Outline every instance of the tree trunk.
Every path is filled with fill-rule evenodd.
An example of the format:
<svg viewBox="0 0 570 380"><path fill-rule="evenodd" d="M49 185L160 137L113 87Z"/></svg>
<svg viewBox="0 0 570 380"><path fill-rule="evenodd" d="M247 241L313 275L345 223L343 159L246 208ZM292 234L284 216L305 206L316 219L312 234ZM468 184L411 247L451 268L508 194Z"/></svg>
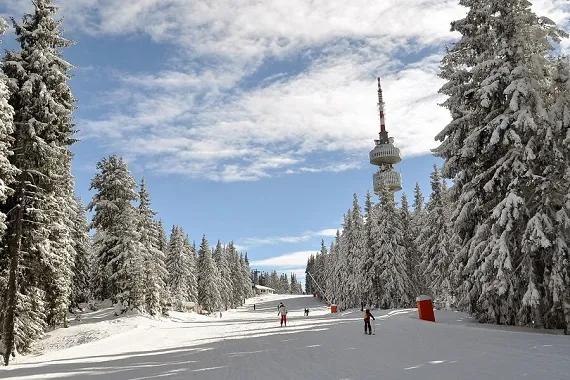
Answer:
<svg viewBox="0 0 570 380"><path fill-rule="evenodd" d="M564 315L564 335L570 335L570 290L566 289L564 297L564 299L562 302L562 308Z"/></svg>
<svg viewBox="0 0 570 380"><path fill-rule="evenodd" d="M24 204L23 199L23 186L20 186L17 196L17 209L14 224L13 233L9 242L8 247L10 261L7 302L3 330L3 338L5 347L4 358L4 364L8 366L10 356L14 347L14 323L17 299L18 283L18 274L20 255L22 237Z"/></svg>

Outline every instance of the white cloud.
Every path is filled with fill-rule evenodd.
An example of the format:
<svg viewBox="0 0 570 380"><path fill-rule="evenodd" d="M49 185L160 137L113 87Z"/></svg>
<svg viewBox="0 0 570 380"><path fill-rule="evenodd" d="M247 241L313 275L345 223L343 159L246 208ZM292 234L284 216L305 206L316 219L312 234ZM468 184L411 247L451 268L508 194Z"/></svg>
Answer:
<svg viewBox="0 0 570 380"><path fill-rule="evenodd" d="M301 251L289 253L278 256L260 260L250 261L250 268L261 267L269 267L280 268L282 272L287 268L297 268L306 265L308 259L310 255L314 255L318 251L314 250L315 251Z"/></svg>
<svg viewBox="0 0 570 380"><path fill-rule="evenodd" d="M388 73L383 78L383 87L386 94L388 129L406 156L426 153L435 146L433 137L448 120L447 112L436 104L443 99L436 93L442 82L437 77L437 58L432 56L402 70L392 70L388 55L376 61L362 61L359 51L339 57L324 57L317 60L302 74L275 82L268 86L240 92L230 101L197 106L192 95L174 88L169 92L159 92L139 101L137 93L147 86L154 86L161 81L146 78L138 80L126 79L133 94L122 99L135 99L131 114L115 113L102 120L80 122L84 137L99 137L115 143L114 148L147 161L146 169L172 174L180 174L223 181L253 180L279 173L286 173L331 171L335 172L353 169L367 164L366 153L371 148L378 129L377 113L375 107L376 81L368 74L378 71L375 66L382 60ZM337 152L344 158L333 161L314 162L314 157L319 154ZM177 76L170 72L168 76Z"/></svg>
<svg viewBox="0 0 570 380"><path fill-rule="evenodd" d="M456 0L387 0L383 1L299 0L139 0L128 2L121 0L59 0L67 29L73 32L80 31L102 38L143 33L156 42L175 45L180 54L166 58L163 71L148 73L113 72L118 86L99 96L99 118L78 121L82 139L96 139L109 149L133 158L144 170L224 181L246 181L283 174L349 170L367 165L367 151L371 149L378 129L375 74L382 74L388 129L405 156L426 154L437 145L433 138L449 120L449 113L438 105L444 98L437 93L443 82L437 75L443 44L456 38L449 31L449 23L466 13ZM568 2L563 0L534 0L534 10L564 25L569 24ZM281 63L299 59L304 63L299 72L273 72L263 76L257 71L271 60ZM3 5L14 15L30 9L30 1L4 0Z"/></svg>
<svg viewBox="0 0 570 380"><path fill-rule="evenodd" d="M313 238L320 237L326 237L330 238L336 236L336 229L325 229L317 231L308 231L300 235L296 236L280 236L276 237L256 238L248 238L244 239L242 243L247 247L265 245L270 245L286 243L298 243L307 241Z"/></svg>

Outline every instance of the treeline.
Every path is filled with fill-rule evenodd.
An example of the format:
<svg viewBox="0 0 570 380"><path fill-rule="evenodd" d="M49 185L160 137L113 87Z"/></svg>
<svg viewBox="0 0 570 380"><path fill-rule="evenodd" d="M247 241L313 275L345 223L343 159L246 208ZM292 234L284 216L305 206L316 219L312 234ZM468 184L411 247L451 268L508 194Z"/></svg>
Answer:
<svg viewBox="0 0 570 380"><path fill-rule="evenodd" d="M75 99L68 84L72 65L63 59L62 50L73 43L63 37L62 20L56 19L57 9L50 0L33 0L33 13L24 15L22 22L12 21L20 50L7 51L3 58L0 73L0 350L7 366L12 354L29 352L30 347L46 330L67 325L67 315L81 303L89 300L110 298L124 310L136 310L153 315L161 313L170 306L180 310L185 302L193 302L210 311L240 305L252 292L248 260L230 243L223 245L219 241L212 251L204 235L197 251L180 227L174 227L169 239L151 207L149 195L143 180L139 187L122 158L111 156L97 163L98 172L91 182L91 189L97 191L87 208L94 214L89 226L84 205L74 194L74 181L71 171L72 154L69 147L76 142L74 121ZM8 24L0 18L0 36ZM88 233L91 228L96 230L92 239Z"/></svg>
<svg viewBox="0 0 570 380"><path fill-rule="evenodd" d="M460 34L460 40L448 47L442 60L440 75L446 82L440 91L448 97L442 105L450 111L452 120L435 138L442 143L433 152L444 160L442 175L454 181L448 192L433 188L435 181L432 175L432 195L424 215L408 220L405 205L396 210L391 193L381 193L380 205L374 207L368 202L366 218L362 218L359 207L354 206L345 219L344 229L333 244L331 252L315 260L313 269L342 307L357 306L361 299L384 308L413 305L413 296L426 290L440 305L470 312L481 322L563 329L568 334L570 330L570 138L570 67L568 58L560 54L560 40L568 36L548 19L534 15L528 0L470 2L465 17L452 23L451 30Z"/></svg>
<svg viewBox="0 0 570 380"><path fill-rule="evenodd" d="M267 272L261 271L255 281L255 283L258 285L269 287L275 290L276 293L283 294L299 294L303 293L302 285L297 279L296 273L291 273L288 279L286 272L278 275L277 271Z"/></svg>
<svg viewBox="0 0 570 380"><path fill-rule="evenodd" d="M224 246L219 240L213 249L204 235L198 248L193 244L180 226L173 226L168 242L162 223L155 219L156 212L151 208L149 193L143 180L137 190L137 184L123 159L114 155L100 161L97 165L99 171L91 182L91 189L97 191L87 208L94 213L90 227L95 230L91 250L93 254L91 268L90 276L94 298L102 300L110 298L115 303L124 304L125 308L155 315L163 313L169 305L182 312L185 304L191 302L210 312L240 306L252 294L251 277L247 255L239 254L232 241ZM138 201L138 207L132 203ZM88 298L85 293L83 300Z"/></svg>
<svg viewBox="0 0 570 380"><path fill-rule="evenodd" d="M360 307L362 303L376 307L387 308L409 307L414 305L415 297L424 291L425 283L421 280L421 276L427 266L427 254L420 258L415 240L421 230L421 221L425 215L424 200L420 187L416 184L413 207L413 212L409 211L407 195L402 196L401 207L397 207L394 200L394 194L387 190L382 193L381 202L373 203L371 194L367 193L363 211L355 193L352 207L344 216L342 233L339 231L328 249L323 240L319 252L309 257L306 269L305 289L307 293L316 293L337 304L341 310L353 307ZM437 176L433 185L438 188L446 186ZM432 209L436 206L428 203L427 208Z"/></svg>

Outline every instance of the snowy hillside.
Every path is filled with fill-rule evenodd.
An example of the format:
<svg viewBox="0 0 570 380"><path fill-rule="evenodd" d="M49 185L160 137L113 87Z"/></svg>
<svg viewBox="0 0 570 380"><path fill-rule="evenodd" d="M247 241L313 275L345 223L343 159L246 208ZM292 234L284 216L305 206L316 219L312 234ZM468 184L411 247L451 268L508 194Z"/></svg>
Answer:
<svg viewBox="0 0 570 380"><path fill-rule="evenodd" d="M171 318L159 321L140 316L114 318L109 308L92 313L80 322L73 322L69 329L60 329L50 333L38 345L46 352L40 355L17 358L11 366L0 368L0 378L24 380L44 378L59 379L115 379L246 379L251 380L282 379L493 379L568 379L570 372L570 340L568 336L505 330L471 323L463 314L451 312L436 312L437 323L419 321L415 309L374 311L376 335L364 335L360 310L354 310L333 314L313 297L299 296L267 296L248 300L245 307L215 316L173 313ZM289 310L287 327L280 328L277 313L278 300L283 301ZM302 316L305 307L310 309L309 317Z"/></svg>

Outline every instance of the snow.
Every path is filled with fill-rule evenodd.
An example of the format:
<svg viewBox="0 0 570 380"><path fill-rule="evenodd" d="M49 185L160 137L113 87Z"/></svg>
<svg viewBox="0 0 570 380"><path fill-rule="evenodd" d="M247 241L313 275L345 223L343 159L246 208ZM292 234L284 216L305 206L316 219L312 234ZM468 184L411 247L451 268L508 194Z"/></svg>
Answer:
<svg viewBox="0 0 570 380"><path fill-rule="evenodd" d="M110 304L94 312L86 312L80 321L71 321L71 327L50 332L39 344L44 353L16 358L9 367L0 367L0 378L24 380L35 379L93 379L136 380L160 378L169 379L242 379L255 380L278 379L439 379L567 379L570 372L570 340L569 336L538 333L527 329L474 324L464 313L436 310L436 323L418 320L416 309L374 310L376 335L364 336L361 309L353 309L334 314L317 298L309 296L265 295L249 299L244 307L223 312L223 317L173 312L169 318L155 319L139 315L115 317ZM287 327L280 328L276 307L282 300L289 310ZM303 316L303 309L309 307L309 317Z"/></svg>
<svg viewBox="0 0 570 380"><path fill-rule="evenodd" d="M255 288L261 290L270 290L274 291L275 289L268 287L260 285L255 285Z"/></svg>

